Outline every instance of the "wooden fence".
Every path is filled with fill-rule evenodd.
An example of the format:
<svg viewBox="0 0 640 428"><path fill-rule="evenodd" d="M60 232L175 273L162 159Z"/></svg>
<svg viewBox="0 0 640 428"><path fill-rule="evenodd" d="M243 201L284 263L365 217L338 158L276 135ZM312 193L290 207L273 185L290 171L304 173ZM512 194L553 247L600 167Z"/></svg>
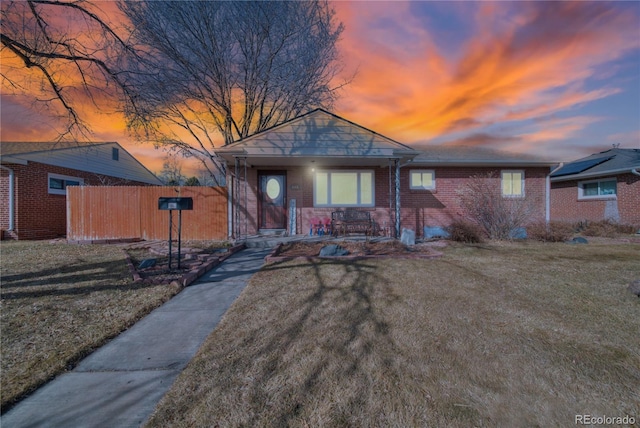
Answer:
<svg viewBox="0 0 640 428"><path fill-rule="evenodd" d="M134 239L155 240L168 239L169 231L169 211L158 210L158 198L163 197L193 197L193 210L182 212L182 225L181 236L183 240L227 240L227 189L207 187L115 186L76 186L67 188L67 239L73 241L89 241ZM173 237L177 240L177 229L178 211L173 211L174 226Z"/></svg>

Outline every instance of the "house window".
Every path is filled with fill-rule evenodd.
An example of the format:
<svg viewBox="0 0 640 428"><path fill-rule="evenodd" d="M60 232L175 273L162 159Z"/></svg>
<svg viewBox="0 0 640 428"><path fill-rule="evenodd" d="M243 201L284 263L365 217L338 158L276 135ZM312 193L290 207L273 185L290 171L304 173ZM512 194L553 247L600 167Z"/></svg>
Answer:
<svg viewBox="0 0 640 428"><path fill-rule="evenodd" d="M501 172L502 191L502 195L508 197L524 197L524 171L520 170L506 170Z"/></svg>
<svg viewBox="0 0 640 428"><path fill-rule="evenodd" d="M433 170L410 170L410 189L419 190L435 190L435 174Z"/></svg>
<svg viewBox="0 0 640 428"><path fill-rule="evenodd" d="M48 193L51 194L66 195L66 188L69 186L78 186L84 184L84 180L80 178L60 175L49 173L48 176Z"/></svg>
<svg viewBox="0 0 640 428"><path fill-rule="evenodd" d="M117 148L112 148L112 160L117 161L119 160L119 149Z"/></svg>
<svg viewBox="0 0 640 428"><path fill-rule="evenodd" d="M314 207L374 207L374 175L373 171L349 171L337 170L335 171L319 171L315 173L314 180Z"/></svg>
<svg viewBox="0 0 640 428"><path fill-rule="evenodd" d="M617 194L617 183L616 179L608 179L604 180L599 180L583 182L578 183L578 193L579 199L586 199L604 197L615 197Z"/></svg>

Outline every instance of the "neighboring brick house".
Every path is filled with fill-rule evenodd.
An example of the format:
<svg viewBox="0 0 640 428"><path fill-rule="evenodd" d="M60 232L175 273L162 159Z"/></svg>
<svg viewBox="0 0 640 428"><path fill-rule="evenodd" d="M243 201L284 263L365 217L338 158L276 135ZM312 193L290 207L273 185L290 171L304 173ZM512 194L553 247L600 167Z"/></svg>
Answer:
<svg viewBox="0 0 640 428"><path fill-rule="evenodd" d="M0 144L0 159L1 163L0 188L1 201L0 210L0 227L4 239L46 239L66 236L66 186L79 185L161 185L160 180L117 143L95 143L91 144L71 143L54 143L9 142Z"/></svg>
<svg viewBox="0 0 640 428"><path fill-rule="evenodd" d="M397 142L326 111L319 109L219 149L218 153L227 163L229 198L229 235L233 238L276 231L298 234L308 234L314 221L330 219L332 211L347 208L369 211L379 227L396 236L402 228L412 228L420 236L424 226L447 226L461 215L458 190L475 177L495 173L495 186L502 186L504 197L527 197L536 202L531 221L548 219L549 207L548 177L552 166L558 164L531 157L467 147L446 148L428 145L420 150Z"/></svg>
<svg viewBox="0 0 640 428"><path fill-rule="evenodd" d="M551 219L557 221L576 222L609 220L626 224L640 226L640 149L628 149L614 148L564 164L551 174Z"/></svg>

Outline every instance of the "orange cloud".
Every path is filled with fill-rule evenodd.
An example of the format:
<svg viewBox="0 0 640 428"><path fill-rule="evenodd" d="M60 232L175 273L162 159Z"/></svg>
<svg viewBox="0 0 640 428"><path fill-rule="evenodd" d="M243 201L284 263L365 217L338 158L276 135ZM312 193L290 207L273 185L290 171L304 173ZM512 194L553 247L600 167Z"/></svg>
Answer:
<svg viewBox="0 0 640 428"><path fill-rule="evenodd" d="M347 77L357 70L354 81L344 88L336 107L338 114L402 142L410 143L437 138L450 144L495 145L523 151L579 136L581 131L601 119L584 114L568 118L555 117L592 102L619 94L623 90L613 82L603 80L600 87L591 87L588 80L601 79L613 71L604 67L639 46L638 36L638 9L619 8L619 3L595 2L479 2L474 3L390 2L332 2L339 20L344 22L346 28L339 46ZM15 95L4 79L2 90L2 140L47 140L57 137L51 120L31 104L33 97L45 98L36 75L27 73L20 63L2 52L2 72L20 70L20 83L31 98ZM151 150L152 144L137 144L126 132L125 121L108 93L94 92L94 98L80 98L81 111L93 129L95 140L118 141L155 171L161 168L163 151ZM465 26L441 31L414 11L423 7L447 7L464 20ZM117 25L123 22L114 2L97 2L96 6ZM76 92L77 76L72 69L63 69L69 79L67 90ZM452 49L446 35L457 35L460 44ZM626 132L627 141L638 137L637 132ZM486 129L501 124L504 129Z"/></svg>
<svg viewBox="0 0 640 428"><path fill-rule="evenodd" d="M480 3L475 17L476 33L464 44L461 57L448 57L435 45L433 37L407 14L406 7L398 7L391 18L420 29L407 31L425 40L407 40L413 47L414 56L399 55L384 48L384 39L367 39L361 36L361 27L366 25L367 15L362 16L355 11L369 9L369 4L345 3L339 10L352 9L340 16L345 19L346 28L343 45L352 63L361 63L360 72L349 91L348 97L339 103L339 110L349 114L355 120L405 142L424 140L454 132L477 129L490 124L531 119L561 111L618 93L618 87L585 90L585 80L596 76L596 68L639 46L637 35L638 17L625 13L606 3L562 2L532 2L511 4L516 10L503 3ZM577 132L581 122L585 127L588 122L575 121L571 132Z"/></svg>

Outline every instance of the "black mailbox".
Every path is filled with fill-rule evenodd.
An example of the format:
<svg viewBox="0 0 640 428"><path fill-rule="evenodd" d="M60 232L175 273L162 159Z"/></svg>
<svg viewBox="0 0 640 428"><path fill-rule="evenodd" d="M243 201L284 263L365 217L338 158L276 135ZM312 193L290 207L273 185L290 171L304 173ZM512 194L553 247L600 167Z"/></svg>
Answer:
<svg viewBox="0 0 640 428"><path fill-rule="evenodd" d="M190 197L160 197L158 201L158 210L193 210L193 199Z"/></svg>

